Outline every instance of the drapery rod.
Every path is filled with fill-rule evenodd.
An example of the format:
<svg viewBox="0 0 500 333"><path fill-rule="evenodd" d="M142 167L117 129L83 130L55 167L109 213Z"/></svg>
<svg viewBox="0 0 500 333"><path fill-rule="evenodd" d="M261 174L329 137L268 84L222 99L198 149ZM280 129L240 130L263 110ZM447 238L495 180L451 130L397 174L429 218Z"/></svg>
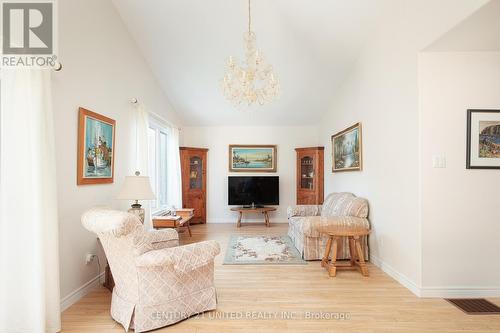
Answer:
<svg viewBox="0 0 500 333"><path fill-rule="evenodd" d="M168 121L161 116L156 113L150 111L146 111L155 117L156 118L170 126L176 128L180 131L181 131L181 128L174 124ZM139 102L137 98L133 98L130 100L131 104L136 105L136 106L139 105Z"/></svg>
<svg viewBox="0 0 500 333"><path fill-rule="evenodd" d="M56 72L58 72L62 71L63 67L62 63L61 63L57 61L56 61L52 69Z"/></svg>

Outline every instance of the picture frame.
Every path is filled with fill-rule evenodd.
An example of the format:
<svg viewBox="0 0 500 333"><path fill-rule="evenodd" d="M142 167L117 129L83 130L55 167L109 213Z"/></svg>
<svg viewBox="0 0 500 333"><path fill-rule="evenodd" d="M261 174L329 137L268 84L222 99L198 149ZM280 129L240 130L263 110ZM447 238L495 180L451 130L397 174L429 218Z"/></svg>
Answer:
<svg viewBox="0 0 500 333"><path fill-rule="evenodd" d="M112 119L81 107L79 109L78 134L77 171L77 185L106 184L114 182L115 146L115 139L116 121Z"/></svg>
<svg viewBox="0 0 500 333"><path fill-rule="evenodd" d="M500 110L490 109L467 109L467 115L466 169L500 169Z"/></svg>
<svg viewBox="0 0 500 333"><path fill-rule="evenodd" d="M359 122L331 136L332 148L332 173L347 171L361 171L363 162L362 149L362 124Z"/></svg>
<svg viewBox="0 0 500 333"><path fill-rule="evenodd" d="M273 173L277 171L277 145L237 145L229 145L229 172L268 172Z"/></svg>

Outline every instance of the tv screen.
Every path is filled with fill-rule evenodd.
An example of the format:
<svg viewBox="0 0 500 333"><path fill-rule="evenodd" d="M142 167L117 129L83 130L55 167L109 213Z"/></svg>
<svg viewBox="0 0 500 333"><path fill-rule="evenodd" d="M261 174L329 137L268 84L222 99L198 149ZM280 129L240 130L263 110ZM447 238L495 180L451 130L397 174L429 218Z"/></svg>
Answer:
<svg viewBox="0 0 500 333"><path fill-rule="evenodd" d="M279 176L228 176L228 205L241 205L248 206L253 204L257 206L266 205L279 205Z"/></svg>

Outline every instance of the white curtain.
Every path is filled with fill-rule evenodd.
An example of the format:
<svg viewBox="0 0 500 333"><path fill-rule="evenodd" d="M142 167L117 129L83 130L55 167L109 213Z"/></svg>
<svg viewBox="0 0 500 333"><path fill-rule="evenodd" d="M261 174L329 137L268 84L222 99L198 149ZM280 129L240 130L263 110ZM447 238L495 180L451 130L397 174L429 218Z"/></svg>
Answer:
<svg viewBox="0 0 500 333"><path fill-rule="evenodd" d="M181 174L181 170L179 150L179 130L174 127L170 127L167 142L167 200L169 207L182 208L182 195Z"/></svg>
<svg viewBox="0 0 500 333"><path fill-rule="evenodd" d="M135 116L136 114L136 169L133 171L139 171L142 176L149 176L149 147L148 140L149 118L148 113L143 105L139 104L136 109ZM149 201L143 201L141 203L145 211L144 224L145 228L149 230L153 228L151 217L151 205ZM151 184L153 189L155 184Z"/></svg>
<svg viewBox="0 0 500 333"><path fill-rule="evenodd" d="M50 70L28 69L2 69L1 76L0 111L0 263L2 267L0 275L0 332L22 332L39 333L60 331L59 255L58 250L58 228L53 116L51 104Z"/></svg>

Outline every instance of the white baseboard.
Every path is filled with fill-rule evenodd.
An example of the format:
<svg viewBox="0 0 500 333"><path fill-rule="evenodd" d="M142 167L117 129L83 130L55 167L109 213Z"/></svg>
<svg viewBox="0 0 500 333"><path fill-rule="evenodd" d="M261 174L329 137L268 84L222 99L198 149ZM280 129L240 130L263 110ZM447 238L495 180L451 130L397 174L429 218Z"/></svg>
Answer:
<svg viewBox="0 0 500 333"><path fill-rule="evenodd" d="M497 287L484 287L486 288L478 287L474 288L468 287L422 287L420 293L420 297L431 298L479 298L500 297L500 289Z"/></svg>
<svg viewBox="0 0 500 333"><path fill-rule="evenodd" d="M416 284L403 274L399 272L392 267L376 256L370 253L370 262L377 266L383 271L409 290L418 297L421 297L421 288L416 285Z"/></svg>
<svg viewBox="0 0 500 333"><path fill-rule="evenodd" d="M484 287L454 286L446 287L442 286L432 287L418 287L415 283L373 254L370 254L370 261L379 268L417 296L423 298L477 298L500 297L500 288L496 287Z"/></svg>
<svg viewBox="0 0 500 333"><path fill-rule="evenodd" d="M102 272L97 276L92 279L63 298L61 299L60 304L61 312L62 312L77 302L86 295L92 290L100 286L100 282L102 277L104 276L105 272Z"/></svg>

